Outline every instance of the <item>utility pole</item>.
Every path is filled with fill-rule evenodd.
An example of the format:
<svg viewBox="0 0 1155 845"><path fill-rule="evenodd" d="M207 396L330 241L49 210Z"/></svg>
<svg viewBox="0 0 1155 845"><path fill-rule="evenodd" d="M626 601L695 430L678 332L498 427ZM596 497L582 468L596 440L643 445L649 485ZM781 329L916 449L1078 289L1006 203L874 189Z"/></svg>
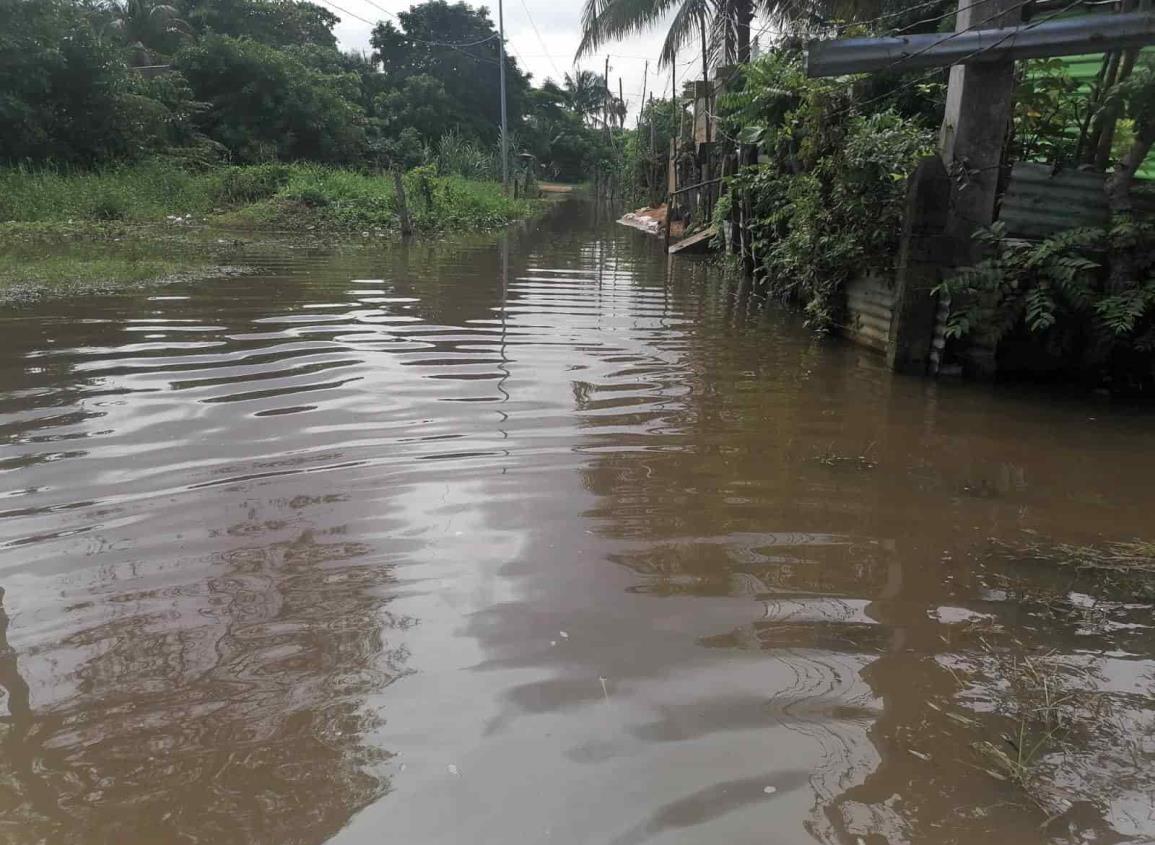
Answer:
<svg viewBox="0 0 1155 845"><path fill-rule="evenodd" d="M700 21L701 35L702 65L703 81L702 81L704 101L703 109L705 113L705 140L707 144L711 142L710 107L709 82L709 70L707 52L707 43L705 25L705 20ZM702 176L703 180L707 180L709 176Z"/></svg>
<svg viewBox="0 0 1155 845"><path fill-rule="evenodd" d="M619 114L619 128L624 130L625 110L625 103L624 98L622 77L619 76L619 105L622 110Z"/></svg>
<svg viewBox="0 0 1155 845"><path fill-rule="evenodd" d="M985 248L972 239L974 231L994 221L1003 149L1011 126L1016 60L1134 48L1155 42L1155 14L1148 12L1088 15L1056 19L1063 10L1023 23L1021 0L958 0L954 34L924 34L817 41L809 46L806 69L810 78L882 70L951 66L944 116L939 139L939 161L925 160L910 180L888 353L889 364L896 370L924 372L931 349L936 304L931 292L943 267L971 266L985 257ZM994 374L996 342L983 328L965 353L971 367L980 374Z"/></svg>
<svg viewBox="0 0 1155 845"><path fill-rule="evenodd" d="M640 127L641 116L646 104L646 96L648 72L648 59L647 59L644 66L642 96L641 100L642 106L639 111L639 114L637 120L637 125L639 129Z"/></svg>
<svg viewBox="0 0 1155 845"><path fill-rule="evenodd" d="M607 54L605 59L605 63L603 79L604 92L603 99L603 124L607 137L609 134L609 102L611 95L608 83L609 55Z"/></svg>
<svg viewBox="0 0 1155 845"><path fill-rule="evenodd" d="M502 167L502 178L503 190L508 191L508 183L509 177L507 121L505 66L504 28L503 15L503 0L498 0L500 60L499 66L500 88L501 149Z"/></svg>

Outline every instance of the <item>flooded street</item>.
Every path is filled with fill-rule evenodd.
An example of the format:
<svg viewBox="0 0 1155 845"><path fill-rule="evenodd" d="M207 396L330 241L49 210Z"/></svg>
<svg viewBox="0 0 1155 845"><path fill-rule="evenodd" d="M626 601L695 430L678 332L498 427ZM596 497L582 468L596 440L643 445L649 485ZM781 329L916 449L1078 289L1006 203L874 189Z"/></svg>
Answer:
<svg viewBox="0 0 1155 845"><path fill-rule="evenodd" d="M504 241L254 254L255 275L9 309L0 319L0 843L371 843L511 845L518 843L914 843L1155 841L1155 626L1148 592L1044 559L1058 546L1155 539L1155 432L1150 415L1090 399L892 376L871 352L810 335L797 316L747 297L717 269L691 259L668 263L658 240L609 223L574 198Z"/></svg>

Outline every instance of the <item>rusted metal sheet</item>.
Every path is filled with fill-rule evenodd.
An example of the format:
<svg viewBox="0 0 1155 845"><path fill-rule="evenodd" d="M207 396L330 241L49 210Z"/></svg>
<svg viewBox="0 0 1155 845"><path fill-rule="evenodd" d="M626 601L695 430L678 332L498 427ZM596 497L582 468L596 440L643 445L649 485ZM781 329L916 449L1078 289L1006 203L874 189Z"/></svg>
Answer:
<svg viewBox="0 0 1155 845"><path fill-rule="evenodd" d="M1088 226L1105 226L1108 219L1108 207L1104 188L1105 178L1104 174L1067 169L1056 170L1049 165L1032 163L1015 164L1000 210L999 219L1006 224L1007 234L1013 237L1042 238L1066 229Z"/></svg>

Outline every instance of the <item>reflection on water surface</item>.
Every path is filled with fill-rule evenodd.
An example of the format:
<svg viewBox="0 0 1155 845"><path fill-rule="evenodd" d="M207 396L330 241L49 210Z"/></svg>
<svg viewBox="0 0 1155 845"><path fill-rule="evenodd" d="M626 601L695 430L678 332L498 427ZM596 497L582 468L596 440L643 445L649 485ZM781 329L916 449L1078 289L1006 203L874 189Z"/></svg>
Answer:
<svg viewBox="0 0 1155 845"><path fill-rule="evenodd" d="M750 299L706 265L666 262L653 240L599 222L576 200L499 245L419 244L364 251L260 253L262 274L115 297L21 307L5 315L0 383L0 584L4 588L0 633L0 839L13 842L410 843L660 843L1073 841L1153 838L1151 696L1155 673L1151 605L1140 589L1007 552L1004 542L1090 543L1150 536L1155 439L1147 418L1083 402L892 377L870 353L809 336L794 317ZM1036 749L1016 781L996 752L1022 762L1023 737ZM1054 713L1034 699L1045 677Z"/></svg>

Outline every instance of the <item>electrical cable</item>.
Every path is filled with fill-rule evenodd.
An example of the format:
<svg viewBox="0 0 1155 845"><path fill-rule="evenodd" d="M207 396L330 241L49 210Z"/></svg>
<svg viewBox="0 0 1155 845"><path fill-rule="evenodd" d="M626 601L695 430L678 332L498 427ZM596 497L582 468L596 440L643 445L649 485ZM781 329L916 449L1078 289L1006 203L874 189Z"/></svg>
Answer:
<svg viewBox="0 0 1155 845"><path fill-rule="evenodd" d="M524 0L519 0L539 44L545 52L545 56L561 82L563 75L545 44L543 39L535 23L528 7Z"/></svg>
<svg viewBox="0 0 1155 845"><path fill-rule="evenodd" d="M1056 11L1020 28L1016 28L992 44L980 48L952 63L951 66L966 63L1000 46L1007 41L1026 31L1033 29L1062 15L1081 4L1084 0L1074 0ZM832 112L828 117L840 117L842 113L861 108L892 97L896 94L912 86L920 84L941 72L943 67L936 67L915 78L899 85L892 90L861 102L849 103L842 109ZM728 139L737 144L737 140L727 135ZM968 30L957 31L956 36ZM710 114L714 119L718 119L716 115Z"/></svg>
<svg viewBox="0 0 1155 845"><path fill-rule="evenodd" d="M430 41L411 36L401 32L402 36L408 40L430 46L446 47L456 49L481 45L498 38L498 34L494 33L476 41L459 43L451 42ZM342 8L329 0L319 0L337 11L372 26L376 23L362 16ZM371 6L395 19L400 20L399 16L385 8L373 0L363 0Z"/></svg>
<svg viewBox="0 0 1155 845"><path fill-rule="evenodd" d="M957 30L912 53L906 54L874 73L885 73L893 70L902 64L964 34L975 30L997 18L1010 12L1018 11L1036 0L1021 0L1017 4L1007 9L999 10L980 21L961 30ZM1079 4L1082 0L1077 1L1064 8L1060 12ZM976 2L985 2L985 0L976 0Z"/></svg>

